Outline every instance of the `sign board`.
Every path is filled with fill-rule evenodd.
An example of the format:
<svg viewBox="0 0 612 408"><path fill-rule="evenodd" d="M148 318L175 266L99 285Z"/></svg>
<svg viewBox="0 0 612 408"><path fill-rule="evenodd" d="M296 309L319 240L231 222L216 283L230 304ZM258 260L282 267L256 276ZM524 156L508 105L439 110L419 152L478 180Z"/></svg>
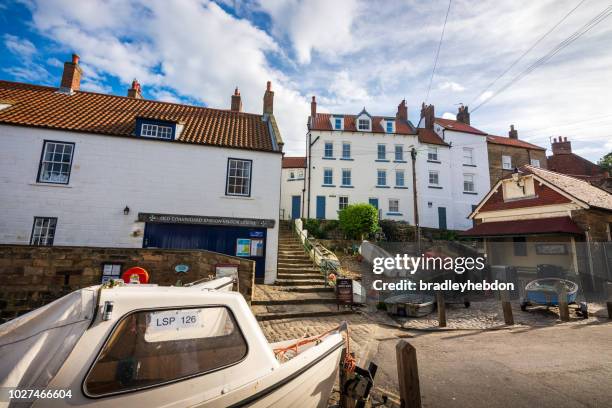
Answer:
<svg viewBox="0 0 612 408"><path fill-rule="evenodd" d="M189 266L184 264L180 264L175 266L175 272L178 273L187 273L189 270Z"/></svg>
<svg viewBox="0 0 612 408"><path fill-rule="evenodd" d="M273 228L275 225L275 219L258 219L242 218L228 217L206 216L187 215L167 214L145 213L138 213L138 222L173 224L191 224L240 227L261 228Z"/></svg>
<svg viewBox="0 0 612 408"><path fill-rule="evenodd" d="M353 283L352 279L346 278L336 278L336 297L339 304L353 304Z"/></svg>
<svg viewBox="0 0 612 408"><path fill-rule="evenodd" d="M251 252L251 239L239 238L236 241L236 254L234 255L241 257L249 257Z"/></svg>
<svg viewBox="0 0 612 408"><path fill-rule="evenodd" d="M202 337L202 330L204 327L204 320L202 315L203 309L184 309L180 310L175 310L156 312L150 313L144 337L146 342L157 342L197 338Z"/></svg>
<svg viewBox="0 0 612 408"><path fill-rule="evenodd" d="M105 263L103 265L102 278L101 283L105 283L112 280L120 279L121 275L121 264L117 264Z"/></svg>
<svg viewBox="0 0 612 408"><path fill-rule="evenodd" d="M255 238L263 238L264 235L263 231L251 231L249 234L250 237Z"/></svg>
<svg viewBox="0 0 612 408"><path fill-rule="evenodd" d="M264 245L264 244L262 239L252 239L251 241L250 252L250 256L253 257L261 257L265 254L263 253Z"/></svg>

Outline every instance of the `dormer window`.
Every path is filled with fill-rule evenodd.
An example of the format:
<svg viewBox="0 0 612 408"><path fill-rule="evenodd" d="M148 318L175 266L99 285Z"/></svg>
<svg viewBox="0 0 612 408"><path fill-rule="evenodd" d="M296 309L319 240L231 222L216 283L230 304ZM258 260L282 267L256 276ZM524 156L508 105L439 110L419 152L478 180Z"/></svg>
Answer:
<svg viewBox="0 0 612 408"><path fill-rule="evenodd" d="M334 123L334 129L337 130L342 130L342 118L340 117L336 117L333 119Z"/></svg>
<svg viewBox="0 0 612 408"><path fill-rule="evenodd" d="M176 128L176 124L171 122L161 121L146 119L137 119L137 135L144 137L161 139L166 140L173 140L175 137Z"/></svg>
<svg viewBox="0 0 612 408"><path fill-rule="evenodd" d="M370 130L370 120L368 119L359 119L358 122L358 130L362 131L366 131Z"/></svg>
<svg viewBox="0 0 612 408"><path fill-rule="evenodd" d="M385 129L387 133L393 133L394 131L394 122L390 120L387 120L386 123L386 127Z"/></svg>

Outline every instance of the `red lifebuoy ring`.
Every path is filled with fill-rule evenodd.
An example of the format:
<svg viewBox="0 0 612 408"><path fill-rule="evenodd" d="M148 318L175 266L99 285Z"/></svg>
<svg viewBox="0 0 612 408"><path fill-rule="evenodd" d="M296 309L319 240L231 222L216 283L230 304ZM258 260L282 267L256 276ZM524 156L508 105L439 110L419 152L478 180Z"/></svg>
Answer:
<svg viewBox="0 0 612 408"><path fill-rule="evenodd" d="M144 269L140 267L132 267L127 270L122 274L122 278L124 282L129 284L132 280L132 277L135 276L138 278L139 283L144 284L149 283L149 276L148 272Z"/></svg>

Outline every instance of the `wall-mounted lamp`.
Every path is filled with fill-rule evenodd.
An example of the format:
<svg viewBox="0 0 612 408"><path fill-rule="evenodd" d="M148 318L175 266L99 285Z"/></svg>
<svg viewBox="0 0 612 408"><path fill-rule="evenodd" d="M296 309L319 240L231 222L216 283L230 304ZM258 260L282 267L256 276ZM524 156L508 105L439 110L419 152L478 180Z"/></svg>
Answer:
<svg viewBox="0 0 612 408"><path fill-rule="evenodd" d="M428 208L432 208L432 202L428 202L428 204L427 202Z"/></svg>
<svg viewBox="0 0 612 408"><path fill-rule="evenodd" d="M130 209L126 204L126 206L123 211L124 215L128 215L130 211Z"/></svg>

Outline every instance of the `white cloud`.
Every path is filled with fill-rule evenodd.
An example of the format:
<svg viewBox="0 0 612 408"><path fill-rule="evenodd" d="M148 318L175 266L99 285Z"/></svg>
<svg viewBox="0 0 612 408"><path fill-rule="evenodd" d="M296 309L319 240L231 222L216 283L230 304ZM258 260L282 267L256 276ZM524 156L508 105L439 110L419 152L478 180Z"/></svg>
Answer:
<svg viewBox="0 0 612 408"><path fill-rule="evenodd" d="M449 112L444 112L442 116L442 118L447 119L456 120L456 114Z"/></svg>
<svg viewBox="0 0 612 408"><path fill-rule="evenodd" d="M455 82L451 81L444 81L438 85L438 89L443 90L448 90L454 92L460 92L465 90L465 87Z"/></svg>
<svg viewBox="0 0 612 408"><path fill-rule="evenodd" d="M27 39L18 37L10 34L5 34L3 37L5 46L9 51L17 56L22 59L27 60L31 59L35 55L37 51L35 46L32 42Z"/></svg>

